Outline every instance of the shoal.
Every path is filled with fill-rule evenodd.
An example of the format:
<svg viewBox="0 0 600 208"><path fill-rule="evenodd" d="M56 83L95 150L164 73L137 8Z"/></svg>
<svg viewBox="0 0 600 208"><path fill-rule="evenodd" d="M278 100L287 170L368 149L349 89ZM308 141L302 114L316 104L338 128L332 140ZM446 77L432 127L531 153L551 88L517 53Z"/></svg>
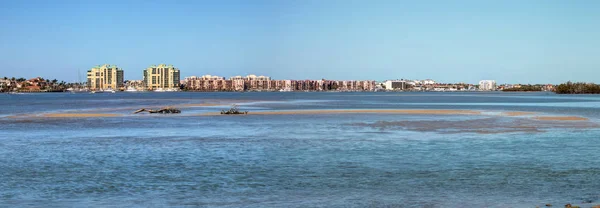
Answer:
<svg viewBox="0 0 600 208"><path fill-rule="evenodd" d="M78 118L97 117L113 117L122 116L118 114L114 114L94 113L51 113L49 114L41 114L40 117L53 118Z"/></svg>
<svg viewBox="0 0 600 208"><path fill-rule="evenodd" d="M505 116L523 116L536 114L533 112L525 112L519 111L516 111L512 112L503 112L502 115Z"/></svg>
<svg viewBox="0 0 600 208"><path fill-rule="evenodd" d="M589 120L588 118L573 116L540 116L539 117L535 117L533 118L537 120L552 121L585 121Z"/></svg>
<svg viewBox="0 0 600 208"><path fill-rule="evenodd" d="M247 115L289 115L312 114L363 114L361 113L370 114L417 114L440 115L479 115L482 113L480 111L466 110L435 110L413 109L344 109L334 109L330 110L301 110L279 111L263 111L251 112ZM218 115L221 113L208 113L203 115Z"/></svg>

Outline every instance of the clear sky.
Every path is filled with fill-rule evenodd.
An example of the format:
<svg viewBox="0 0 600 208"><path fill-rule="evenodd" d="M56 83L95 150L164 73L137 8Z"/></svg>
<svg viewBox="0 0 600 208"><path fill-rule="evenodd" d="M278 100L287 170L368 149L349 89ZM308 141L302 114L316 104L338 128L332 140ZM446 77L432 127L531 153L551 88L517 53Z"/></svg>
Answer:
<svg viewBox="0 0 600 208"><path fill-rule="evenodd" d="M207 74L225 76L254 74L270 76L275 79L366 79L379 81L389 79L433 79L443 82L462 82L475 83L482 79L495 79L500 83L558 83L570 80L600 82L600 0L469 0L462 1L440 0L383 1L375 0L264 0L166 1L109 0L95 1L77 0L69 1L55 0L49 1L7 0L0 3L0 77L29 77L40 76L68 81L78 81L78 70L83 81L87 70L95 65L106 63L118 65L125 70L125 79L142 79L142 70L153 64L172 64L181 69L182 77Z"/></svg>

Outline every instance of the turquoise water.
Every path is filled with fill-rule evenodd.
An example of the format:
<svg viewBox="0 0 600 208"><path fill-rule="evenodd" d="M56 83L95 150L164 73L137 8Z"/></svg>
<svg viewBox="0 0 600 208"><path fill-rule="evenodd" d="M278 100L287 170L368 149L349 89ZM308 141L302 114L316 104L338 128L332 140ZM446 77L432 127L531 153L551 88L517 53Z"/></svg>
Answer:
<svg viewBox="0 0 600 208"><path fill-rule="evenodd" d="M270 207L534 207L550 203L559 206L570 203L589 207L600 203L600 131L598 127L600 96L562 96L545 93L161 93L70 94L50 94L0 95L0 204L17 207L64 206L74 207L91 206L146 207L151 206ZM309 109L465 109L482 111L483 115L321 114L291 115L252 115L252 112ZM219 102L221 106L184 106L182 115L132 115L132 111L140 107L169 106ZM507 117L498 115L507 111L535 112L535 116L584 116L590 121L535 121L532 116ZM74 112L117 113L123 116L100 118L53 118L31 117L36 114ZM248 116L195 116L199 114L227 109L232 102L239 103L241 109L252 111ZM524 131L515 126L528 125Z"/></svg>

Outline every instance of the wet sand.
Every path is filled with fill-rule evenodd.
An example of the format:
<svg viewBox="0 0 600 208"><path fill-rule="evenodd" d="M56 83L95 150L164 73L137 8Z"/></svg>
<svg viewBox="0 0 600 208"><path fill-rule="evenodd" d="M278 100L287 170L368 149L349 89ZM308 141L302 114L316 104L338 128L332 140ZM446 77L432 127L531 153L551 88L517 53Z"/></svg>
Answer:
<svg viewBox="0 0 600 208"><path fill-rule="evenodd" d="M536 132L543 131L537 127L544 126L564 127L571 128L597 126L591 125L588 118L573 116L542 116L530 117L535 112L516 112L501 112L499 117L518 117L517 123L500 123L496 120L485 122L496 123L497 128L492 128L492 126L482 126L475 122L471 122L466 126L455 126L454 122L449 121L429 122L422 123L418 122L410 122L414 125L406 126L393 123L382 123L366 125L379 128L383 127L386 128L393 126L402 126L409 129L430 130L437 129L435 130L450 128L459 129L462 131L480 133L485 134L490 133L513 132ZM395 114L418 115L463 115L484 116L487 111L469 110L429 109L330 109L326 110L296 110L274 111L258 111L250 112L246 115L237 115L240 116L265 115L310 115L333 114ZM13 119L50 118L91 118L112 117L129 116L129 113L106 113L106 109L95 109L97 110L79 111L68 111L57 113L23 114L5 117ZM209 103L198 103L194 104L187 104L177 105L182 108L189 107L218 106L223 104ZM220 112L210 112L201 114L182 114L177 116L221 116ZM584 124L578 122L585 122L589 122ZM128 108L129 111L134 108Z"/></svg>
<svg viewBox="0 0 600 208"><path fill-rule="evenodd" d="M528 112L516 111L514 112L503 112L502 115L505 116L522 116L533 115L536 113L532 112Z"/></svg>
<svg viewBox="0 0 600 208"><path fill-rule="evenodd" d="M494 134L501 133L532 133L543 132L548 130L557 128L568 129L578 129L599 128L600 124L584 120L538 120L529 118L513 117L509 117L508 122L505 118L497 117L491 117L487 118L478 118L461 122L446 120L421 120L399 121L388 121L366 122L353 123L348 125L359 127L366 127L375 129L380 131L397 130L407 130L425 132L433 132L449 134L460 133Z"/></svg>
<svg viewBox="0 0 600 208"><path fill-rule="evenodd" d="M225 104L209 103L197 103L195 104L187 104L175 105L175 107L205 107L216 106L227 105Z"/></svg>
<svg viewBox="0 0 600 208"><path fill-rule="evenodd" d="M540 116L532 118L536 120L549 121L585 121L589 120L588 118L572 116Z"/></svg>
<svg viewBox="0 0 600 208"><path fill-rule="evenodd" d="M122 116L119 114L115 114L95 113L52 113L50 114L42 114L38 117L51 118L85 118L104 117L115 117Z"/></svg>
<svg viewBox="0 0 600 208"><path fill-rule="evenodd" d="M249 112L248 115L300 115L333 114L408 114L431 115L481 115L481 111L465 110L433 110L411 109L350 109L346 110L342 109L337 110L333 109L331 110L301 110L279 111L267 111ZM220 112L201 114L202 115L220 115Z"/></svg>

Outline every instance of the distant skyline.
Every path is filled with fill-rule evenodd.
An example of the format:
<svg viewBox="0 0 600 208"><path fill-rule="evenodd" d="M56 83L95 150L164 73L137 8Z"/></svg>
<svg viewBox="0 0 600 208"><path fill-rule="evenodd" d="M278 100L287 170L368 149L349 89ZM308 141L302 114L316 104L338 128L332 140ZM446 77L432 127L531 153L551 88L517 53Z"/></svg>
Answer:
<svg viewBox="0 0 600 208"><path fill-rule="evenodd" d="M123 68L127 80L140 80L144 69L151 65L171 64L180 69L182 77L210 74L228 77L251 74L271 76L275 79L324 79L345 80L432 79L443 82L457 82L476 83L480 80L492 79L502 83L559 83L569 81L600 82L600 1L586 0L571 1L557 0L450 1L438 0L411 1L391 0L356 1L352 0L306 0L294 1L276 0L168 1L150 0L104 1L24 0L20 1L0 1L0 77L30 77L39 76L72 82L85 79L85 72L96 65L113 64Z"/></svg>

